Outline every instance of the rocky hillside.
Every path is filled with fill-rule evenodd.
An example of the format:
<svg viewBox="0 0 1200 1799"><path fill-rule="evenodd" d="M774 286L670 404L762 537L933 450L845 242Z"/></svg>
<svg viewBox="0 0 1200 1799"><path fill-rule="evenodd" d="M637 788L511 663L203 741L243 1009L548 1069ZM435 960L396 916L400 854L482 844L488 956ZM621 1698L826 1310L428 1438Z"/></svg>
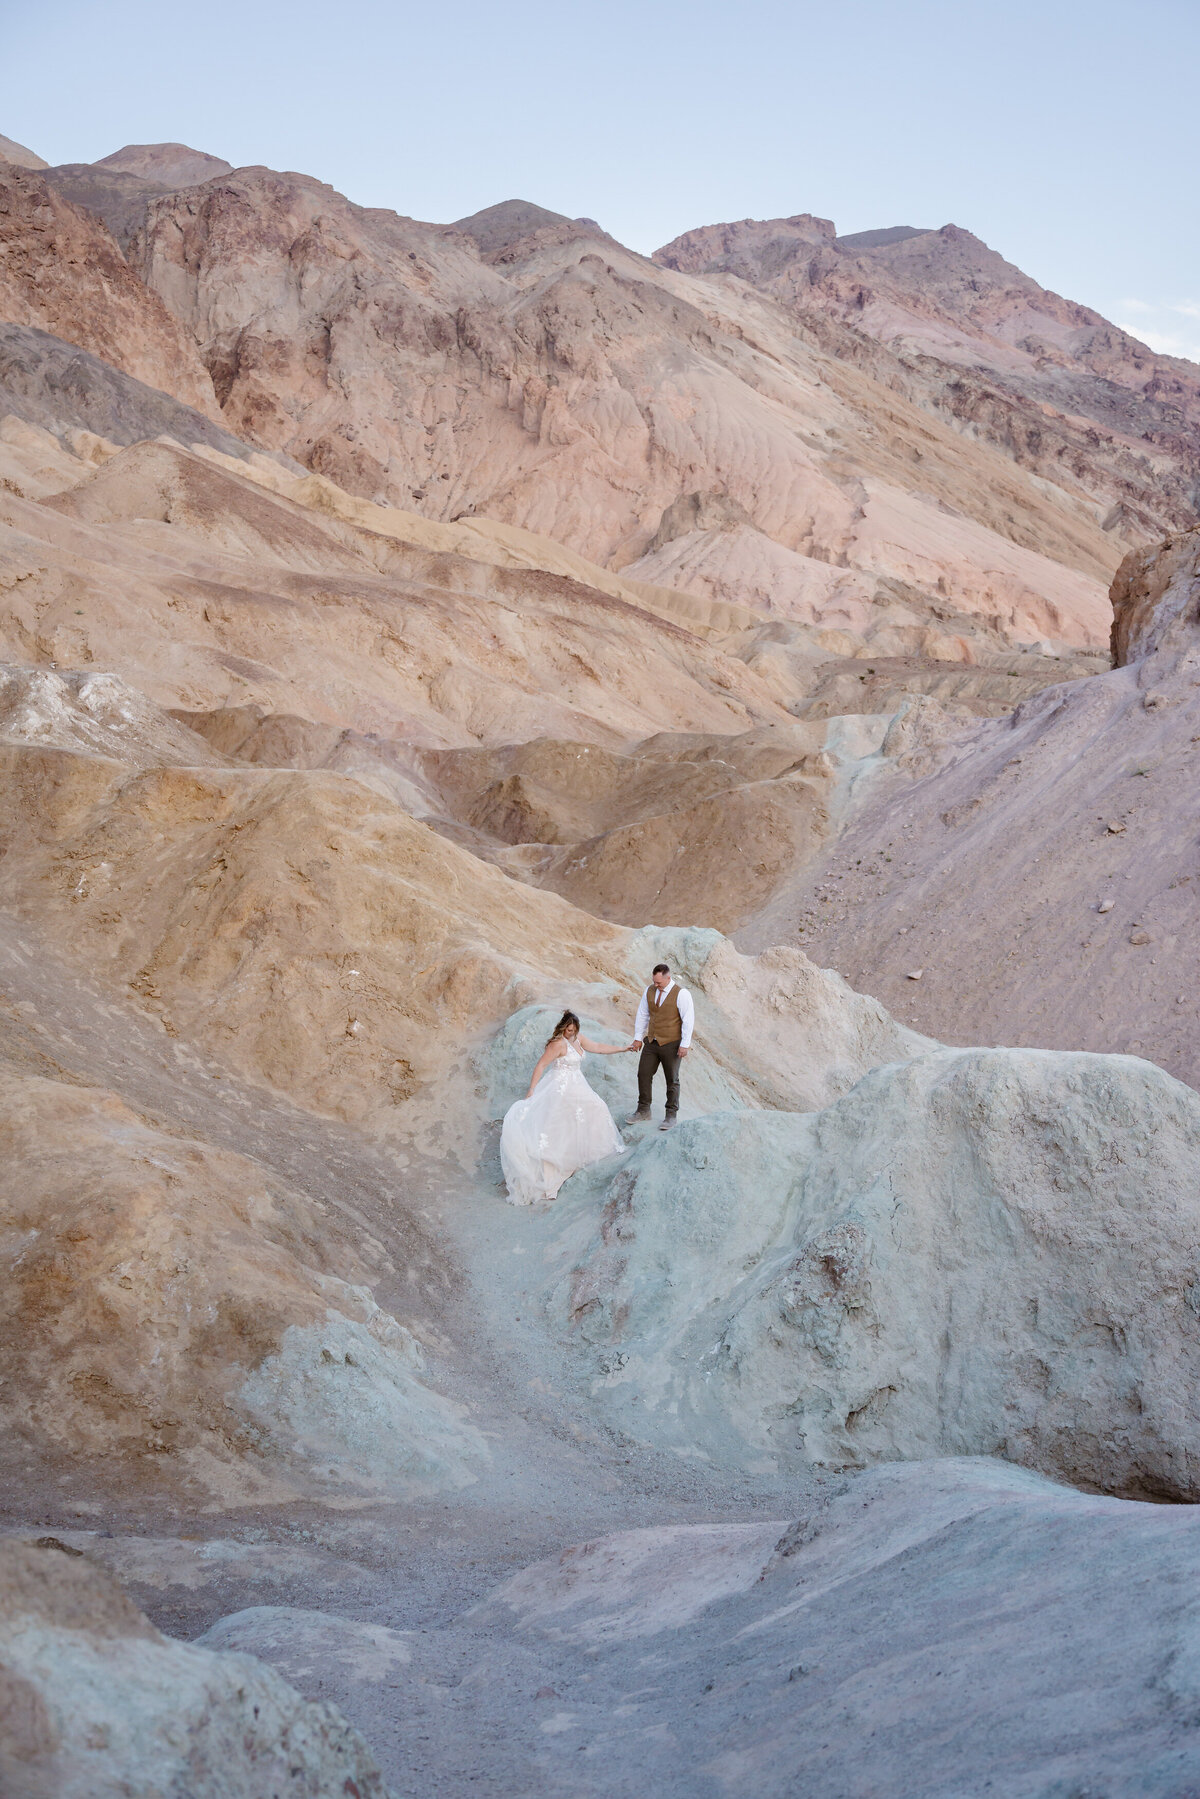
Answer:
<svg viewBox="0 0 1200 1799"><path fill-rule="evenodd" d="M593 561L651 583L817 625L873 652L979 659L1016 642L1085 646L1101 642L1108 626L1103 592L1124 550L1184 518L1196 483L1188 445L1196 378L1037 287L963 232L948 231L856 247L808 219L691 233L651 262L624 249L594 224L514 201L445 227L357 206L311 178L242 169L170 145L131 147L99 162L45 171L60 193L105 219L125 247L131 269L191 335L233 435L296 460L355 494L445 521L479 514L546 534Z"/></svg>
<svg viewBox="0 0 1200 1799"><path fill-rule="evenodd" d="M0 265L0 318L13 324L32 327L69 340L131 376L212 417L219 416L212 384L190 333L132 271L110 233L94 215L69 201L43 174L0 160L0 234L4 253Z"/></svg>
<svg viewBox="0 0 1200 1799"><path fill-rule="evenodd" d="M1048 291L960 226L925 232L905 227L838 237L831 221L803 216L720 225L690 231L655 253L666 268L748 284L785 304L802 328L973 438L984 440L1042 478L1085 496L1105 529L1121 537L1155 536L1194 520L1200 480L1200 369L1188 362L1156 354L1093 311Z"/></svg>
<svg viewBox="0 0 1200 1799"><path fill-rule="evenodd" d="M1190 965L1200 532L1141 542L1184 505L1184 452L1116 429L1138 347L1103 350L1100 329L945 232L841 243L812 220L725 269L711 233L668 267L622 249L595 223L512 202L445 226L358 207L318 182L153 144L59 170L0 160L0 1788L22 1799L436 1793L450 1799L631 1799L644 1793L956 1799L967 1793L1178 1799L1200 1789L1194 1512L1200 1489L1200 1083ZM627 1049L639 991L663 959L693 993L697 1025L674 1129L628 1124L621 1151L570 1176L553 1205L506 1205L497 1136L565 1005L599 1044ZM615 1119L633 1109L633 1055L584 1064ZM862 265L891 296L843 315L835 273ZM955 409L956 380L1000 396L977 419ZM817 270L804 294L790 269L805 241ZM1166 400L1129 400L1156 432Z"/></svg>
<svg viewBox="0 0 1200 1799"><path fill-rule="evenodd" d="M1194 1085L1200 1083L1195 998L1186 974L1200 948L1197 932L1193 767L1200 730L1200 693L1194 676L1200 645L1200 533L1192 529L1128 560L1114 585L1116 669L1068 687L1046 689L1003 720L967 727L927 714L921 741L885 769L843 837L754 923L749 942L798 941L921 1026L948 1039L1113 1049L1149 1056Z"/></svg>

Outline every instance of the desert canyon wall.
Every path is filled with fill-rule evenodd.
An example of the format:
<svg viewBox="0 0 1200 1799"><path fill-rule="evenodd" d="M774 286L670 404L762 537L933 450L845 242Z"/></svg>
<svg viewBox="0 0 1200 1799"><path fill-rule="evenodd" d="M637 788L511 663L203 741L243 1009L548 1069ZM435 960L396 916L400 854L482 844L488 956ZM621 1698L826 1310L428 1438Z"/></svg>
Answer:
<svg viewBox="0 0 1200 1799"><path fill-rule="evenodd" d="M959 227L839 236L810 216L701 227L646 258L598 227L515 200L444 226L358 206L319 181L160 144L58 168L0 138L0 1345L5 1534L0 1546L0 1788L19 1794L633 1793L846 1793L1004 1794L1186 1795L1200 1780L1193 1580L1200 1471L1200 1118L1192 758L1200 730L1200 374L1045 290ZM572 1177L553 1208L505 1206L497 1134L563 1005L616 1045L659 957L693 990L698 1024L680 1124ZM633 1102L632 1059L613 1056L588 1075L619 1117Z"/></svg>

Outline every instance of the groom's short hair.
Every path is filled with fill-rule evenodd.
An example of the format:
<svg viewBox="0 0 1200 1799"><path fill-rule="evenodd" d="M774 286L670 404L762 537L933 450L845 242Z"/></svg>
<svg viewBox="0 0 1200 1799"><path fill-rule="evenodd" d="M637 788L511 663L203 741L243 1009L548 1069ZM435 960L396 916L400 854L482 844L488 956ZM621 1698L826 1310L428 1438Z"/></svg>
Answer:
<svg viewBox="0 0 1200 1799"><path fill-rule="evenodd" d="M659 963L652 969L652 974L666 973L670 974L670 966L666 963Z"/></svg>

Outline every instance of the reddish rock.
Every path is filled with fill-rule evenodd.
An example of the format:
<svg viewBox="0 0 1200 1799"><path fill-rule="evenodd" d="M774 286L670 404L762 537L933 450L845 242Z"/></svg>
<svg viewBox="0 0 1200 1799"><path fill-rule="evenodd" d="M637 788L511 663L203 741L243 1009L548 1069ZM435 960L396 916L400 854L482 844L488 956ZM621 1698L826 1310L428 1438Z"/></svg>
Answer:
<svg viewBox="0 0 1200 1799"><path fill-rule="evenodd" d="M160 389L213 418L220 418L210 378L188 333L156 294L149 292L129 266L109 231L95 217L68 201L43 175L0 161L0 316L19 325L35 327L88 351L153 388Z"/></svg>

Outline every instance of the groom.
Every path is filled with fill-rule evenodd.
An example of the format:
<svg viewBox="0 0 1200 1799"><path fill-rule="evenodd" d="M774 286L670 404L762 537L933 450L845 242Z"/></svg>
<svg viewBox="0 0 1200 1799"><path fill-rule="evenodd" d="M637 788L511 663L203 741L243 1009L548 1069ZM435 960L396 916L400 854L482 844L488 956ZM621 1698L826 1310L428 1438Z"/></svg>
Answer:
<svg viewBox="0 0 1200 1799"><path fill-rule="evenodd" d="M650 1121L653 1077L660 1065L666 1078L666 1112L660 1130L669 1131L676 1122L679 1102L679 1062L689 1053L694 1025L694 1008L690 993L675 984L668 965L660 962L653 970L651 983L640 1000L634 1028L634 1048L641 1051L638 1067L638 1104L636 1112L626 1120L630 1124Z"/></svg>

